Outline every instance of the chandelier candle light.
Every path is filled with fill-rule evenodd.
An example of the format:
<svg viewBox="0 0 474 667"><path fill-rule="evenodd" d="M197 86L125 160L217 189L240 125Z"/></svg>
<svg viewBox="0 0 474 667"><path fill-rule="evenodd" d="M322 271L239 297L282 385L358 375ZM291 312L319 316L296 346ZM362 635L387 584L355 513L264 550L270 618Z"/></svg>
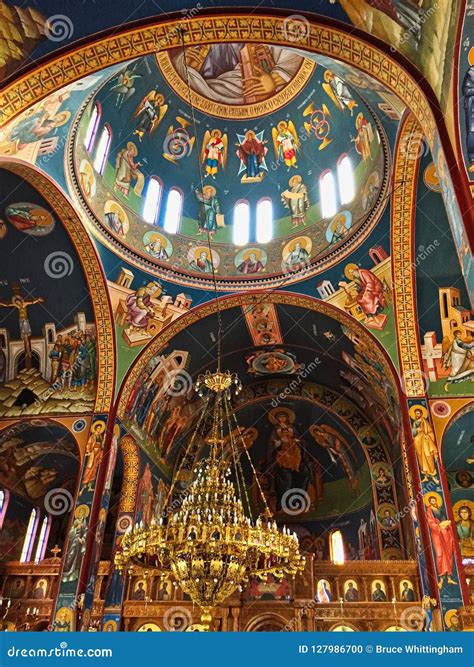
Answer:
<svg viewBox="0 0 474 667"><path fill-rule="evenodd" d="M253 577L264 580L270 573L277 577L294 576L304 568L304 558L300 554L297 536L286 528L279 529L270 511L248 452L243 435L244 429L239 427L231 402L232 393L238 394L243 386L236 374L220 371L212 373L208 371L198 377L194 387L205 403L165 502L165 508L146 525L141 522L128 530L115 557L115 566L121 570L133 564L146 568L154 567L171 574L180 587L202 610L201 622L209 630L212 609L224 601ZM190 485L182 492L177 491L182 466L198 437L206 443L205 456L194 464ZM261 500L260 515L254 521L240 459L246 456ZM176 511L174 497L180 493L181 504Z"/></svg>

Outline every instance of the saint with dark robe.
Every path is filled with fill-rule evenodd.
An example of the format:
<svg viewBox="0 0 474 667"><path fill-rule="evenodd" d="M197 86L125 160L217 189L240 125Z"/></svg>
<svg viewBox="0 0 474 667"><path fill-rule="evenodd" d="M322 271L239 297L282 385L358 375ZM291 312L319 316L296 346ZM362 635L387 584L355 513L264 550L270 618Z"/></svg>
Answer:
<svg viewBox="0 0 474 667"><path fill-rule="evenodd" d="M474 171L474 65L471 65L465 75L462 85L462 92L464 99L465 122L466 136L466 147L469 163L469 171Z"/></svg>
<svg viewBox="0 0 474 667"><path fill-rule="evenodd" d="M245 138L243 142L237 145L237 154L245 168L246 173L242 180L258 178L262 175L261 167L268 149L264 146L267 142L258 140L254 131L250 130L245 134Z"/></svg>

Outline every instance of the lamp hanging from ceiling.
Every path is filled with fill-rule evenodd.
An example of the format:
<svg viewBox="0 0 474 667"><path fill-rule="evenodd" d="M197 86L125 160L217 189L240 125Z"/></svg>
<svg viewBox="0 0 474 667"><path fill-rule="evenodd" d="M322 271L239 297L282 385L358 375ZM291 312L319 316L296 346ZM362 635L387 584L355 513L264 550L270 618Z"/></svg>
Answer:
<svg viewBox="0 0 474 667"><path fill-rule="evenodd" d="M285 527L280 530L269 508L243 437L244 429L239 426L232 404L232 396L240 393L242 386L237 374L221 370L222 322L215 271L211 262L218 323L217 346L217 368L215 372L207 371L196 379L195 389L204 402L180 465L173 478L164 506L147 526L142 521L126 532L115 557L115 566L120 570L136 565L147 570L154 568L171 574L178 585L202 610L202 625L209 630L212 609L223 602L237 590L242 590L252 576L264 580L271 574L277 577L294 576L304 569L304 558L300 555L298 538ZM257 491L257 500L251 508L241 461L245 456ZM184 463L194 456L197 444L202 445L203 457L193 464L187 488L180 490L183 478ZM181 31L185 68L187 73L189 98L195 130L196 124L184 44L184 32ZM208 232L208 249L212 258L211 238ZM201 187L203 183L201 165L198 159Z"/></svg>
<svg viewBox="0 0 474 667"><path fill-rule="evenodd" d="M202 428L206 429L206 455L194 464L191 483L182 493L178 492L177 481L182 478L178 469L168 495L169 507L152 518L150 525L139 522L125 534L115 560L116 567L121 569L134 564L146 569L157 568L171 573L178 585L202 610L202 622L208 629L211 618L211 610L247 583L251 577L266 579L269 573L277 577L294 576L304 568L304 559L300 554L297 536L286 528L279 529L270 511L259 482L231 403L231 394L241 392L241 382L235 374L218 370L200 375L194 386L204 400L204 406L189 442L186 453L192 450L197 437L202 436ZM244 454L248 460L259 495L259 515L254 521L241 462Z"/></svg>

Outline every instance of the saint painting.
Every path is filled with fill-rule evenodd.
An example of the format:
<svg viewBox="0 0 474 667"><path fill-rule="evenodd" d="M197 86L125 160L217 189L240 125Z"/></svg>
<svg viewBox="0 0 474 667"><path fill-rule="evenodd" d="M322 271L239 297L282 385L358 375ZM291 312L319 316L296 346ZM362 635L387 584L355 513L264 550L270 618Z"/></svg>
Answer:
<svg viewBox="0 0 474 667"><path fill-rule="evenodd" d="M210 185L204 185L201 192L195 189L195 196L199 203L198 226L199 226L198 235L206 233L212 236L217 230L219 226L224 226L224 216L221 211L220 203L217 194L216 188Z"/></svg>
<svg viewBox="0 0 474 667"><path fill-rule="evenodd" d="M264 269L264 265L262 261L263 257L263 253L260 249L256 248L252 248L247 250L242 253L242 261L238 264L237 269L239 273L244 275L248 274L261 273ZM266 262L266 255L265 260Z"/></svg>
<svg viewBox="0 0 474 667"><path fill-rule="evenodd" d="M353 98L345 82L336 75L331 70L326 70L324 74L324 83L322 84L322 88L340 110L348 109L352 116L354 110L358 105Z"/></svg>
<svg viewBox="0 0 474 667"><path fill-rule="evenodd" d="M125 197L129 196L131 186L134 182L133 192L139 197L141 196L145 182L145 175L140 171L141 163L135 160L138 154L138 150L136 146L133 142L128 142L125 148L121 149L116 156L115 169L115 186Z"/></svg>
<svg viewBox="0 0 474 667"><path fill-rule="evenodd" d="M426 517L435 554L436 569L438 576L438 585L441 590L445 583L455 585L458 583L453 579L454 555L454 537L451 522L447 517L446 513L443 507L443 502L440 495L435 492L430 492L425 495L424 500L426 507Z"/></svg>
<svg viewBox="0 0 474 667"><path fill-rule="evenodd" d="M360 111L356 118L355 125L357 132L357 136L351 140L354 142L357 153L361 156L363 163L372 157L371 148L371 144L374 138L374 132L371 124Z"/></svg>
<svg viewBox="0 0 474 667"><path fill-rule="evenodd" d="M288 171L292 168L297 168L297 154L301 145L293 122L291 121L280 121L277 126L272 128L272 134L276 160L282 162L286 165Z"/></svg>
<svg viewBox="0 0 474 667"><path fill-rule="evenodd" d="M292 50L263 44L218 43L214 44L175 49L170 54L171 63L184 82L188 82L192 89L205 99L227 105L238 105L250 104L270 98L289 83L298 71L304 59Z"/></svg>
<svg viewBox="0 0 474 667"><path fill-rule="evenodd" d="M214 129L211 131L207 130L205 133L202 146L201 156L201 160L205 167L206 176L211 176L214 180L220 168L225 168L227 157L227 135L222 133L219 129Z"/></svg>
<svg viewBox="0 0 474 667"><path fill-rule="evenodd" d="M348 264L345 268L344 272L346 277L353 282L357 291L356 301L362 311L365 315L367 325L373 325L377 328L382 328L387 318L386 316L381 316L381 312L386 308L386 300L384 288L384 284L371 270L358 267L356 264ZM345 290L350 300L354 297L348 291L349 285L345 282L340 280L339 285Z"/></svg>
<svg viewBox="0 0 474 667"><path fill-rule="evenodd" d="M372 600L375 602L385 602L387 601L387 597L385 591L381 582L380 581L376 581L373 585L372 596Z"/></svg>
<svg viewBox="0 0 474 667"><path fill-rule="evenodd" d="M146 133L151 135L157 128L168 109L168 105L164 103L164 96L156 90L152 90L145 96L136 110L134 116L139 119L133 134L138 136L140 142Z"/></svg>
<svg viewBox="0 0 474 667"><path fill-rule="evenodd" d="M427 482L431 480L438 482L437 464L438 456L438 450L436 444L433 430L428 418L427 410L422 406L413 406L410 410L410 415L412 419L412 431L414 446L422 478L421 482Z"/></svg>
<svg viewBox="0 0 474 667"><path fill-rule="evenodd" d="M268 150L265 145L267 141L263 139L264 131L256 133L250 129L245 135L237 135L238 140L236 153L240 160L239 174L244 172L241 178L241 183L249 183L260 182L263 178L267 169L265 160L265 156Z"/></svg>
<svg viewBox="0 0 474 667"><path fill-rule="evenodd" d="M298 174L291 177L288 184L290 189L284 191L281 195L281 199L283 204L291 213L292 228L297 228L299 225L306 226L306 213L310 205L307 187L303 182L301 176Z"/></svg>

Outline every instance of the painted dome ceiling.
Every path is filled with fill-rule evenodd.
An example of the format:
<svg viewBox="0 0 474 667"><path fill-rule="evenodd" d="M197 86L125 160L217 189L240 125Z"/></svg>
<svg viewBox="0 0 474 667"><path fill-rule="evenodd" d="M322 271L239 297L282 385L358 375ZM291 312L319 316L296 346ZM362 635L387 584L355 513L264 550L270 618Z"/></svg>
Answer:
<svg viewBox="0 0 474 667"><path fill-rule="evenodd" d="M274 284L294 281L333 265L362 242L381 216L388 179L388 148L383 128L369 105L333 71L291 49L262 45L220 44L179 49L140 59L113 73L91 93L78 112L71 140L74 144L70 178L83 205L93 232L114 250L136 265L185 284L211 285L213 270L222 289Z"/></svg>

